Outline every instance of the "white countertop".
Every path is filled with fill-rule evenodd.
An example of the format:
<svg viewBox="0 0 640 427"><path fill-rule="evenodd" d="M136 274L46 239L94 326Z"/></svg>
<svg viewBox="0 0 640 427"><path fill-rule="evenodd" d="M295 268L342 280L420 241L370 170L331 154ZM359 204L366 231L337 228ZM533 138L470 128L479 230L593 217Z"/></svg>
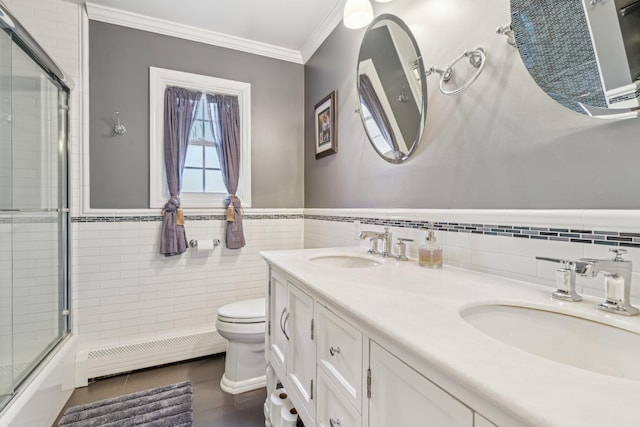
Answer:
<svg viewBox="0 0 640 427"><path fill-rule="evenodd" d="M601 374L552 361L529 353L498 341L484 334L466 322L459 313L467 307L483 304L502 304L521 305L575 315L640 333L640 316L629 317L605 313L594 308L600 299L587 297L580 303L561 302L550 298L551 288L445 266L441 269L420 268L415 260L405 262L376 258L382 265L369 268L349 268L331 267L309 261L312 256L334 254L368 256L363 248L329 248L317 249L261 252L265 259L307 287L330 304L340 309L405 352L419 359L485 401L534 426L582 427L633 426L640 425L640 382ZM456 395L472 407L472 403ZM585 358L595 356L584 354Z"/></svg>

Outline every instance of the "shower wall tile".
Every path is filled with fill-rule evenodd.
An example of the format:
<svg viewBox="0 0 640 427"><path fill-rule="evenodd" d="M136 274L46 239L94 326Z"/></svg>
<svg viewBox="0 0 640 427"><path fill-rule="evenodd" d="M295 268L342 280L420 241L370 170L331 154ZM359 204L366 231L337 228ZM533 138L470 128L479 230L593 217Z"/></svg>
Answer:
<svg viewBox="0 0 640 427"><path fill-rule="evenodd" d="M85 217L74 218L72 225L72 256L73 318L74 332L80 337L80 348L97 348L112 345L213 329L218 307L236 300L265 295L266 289L266 265L257 252L267 250L302 248L304 220L300 214L286 215L251 215L251 209L246 209L244 224L247 245L239 250L228 250L219 246L212 252L199 252L191 250L177 257L164 257L158 253L161 221L130 217L119 217L107 222ZM218 238L223 240L225 222L220 219L190 220L187 216L186 227L188 239L204 240Z"/></svg>

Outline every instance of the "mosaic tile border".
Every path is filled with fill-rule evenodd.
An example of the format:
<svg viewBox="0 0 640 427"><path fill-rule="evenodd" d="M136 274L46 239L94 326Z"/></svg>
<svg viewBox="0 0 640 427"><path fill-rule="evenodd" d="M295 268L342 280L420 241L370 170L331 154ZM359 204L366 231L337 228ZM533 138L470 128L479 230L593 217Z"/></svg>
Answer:
<svg viewBox="0 0 640 427"><path fill-rule="evenodd" d="M49 217L41 216L25 216L15 215L12 217L0 217L0 224L6 225L19 224L49 224L58 223L61 221L59 217L55 216L47 216Z"/></svg>
<svg viewBox="0 0 640 427"><path fill-rule="evenodd" d="M159 215L148 216L140 215L135 216L100 216L90 217L86 216L78 217L71 217L71 223L109 223L132 222L161 222L163 218ZM304 214L248 214L243 217L243 220L260 220L283 219L304 219ZM185 221L224 221L227 216L219 214L220 215L185 215Z"/></svg>
<svg viewBox="0 0 640 427"><path fill-rule="evenodd" d="M360 224L385 226L416 229L433 227L435 230L458 233L480 234L490 236L501 236L525 239L538 240L558 241L621 247L633 247L640 248L640 233L578 229L574 228L555 228L531 226L520 226L443 222L434 222L413 220L391 219L362 217L312 215L304 215L305 219L310 219L326 221L345 222L359 221Z"/></svg>

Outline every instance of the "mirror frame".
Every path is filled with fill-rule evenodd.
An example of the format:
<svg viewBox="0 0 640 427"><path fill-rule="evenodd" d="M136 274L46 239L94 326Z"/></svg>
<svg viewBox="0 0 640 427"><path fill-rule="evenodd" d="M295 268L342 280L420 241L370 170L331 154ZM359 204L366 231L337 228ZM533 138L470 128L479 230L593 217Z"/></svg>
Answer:
<svg viewBox="0 0 640 427"><path fill-rule="evenodd" d="M553 6L552 10L543 9L527 0L510 0L511 27L514 35L519 56L529 75L540 89L548 96L566 109L585 116L606 119L619 119L634 118L640 116L640 106L619 107L608 105L611 94L607 92L601 61L609 60L618 65L624 50L624 45L614 45L611 49L616 55L602 55L602 31L596 33L591 26L593 17L588 8L593 7L599 2L591 0L590 4L576 0L570 3ZM570 71L569 78L565 76L560 83L548 79L549 74L545 68L559 69L558 64L567 64L562 73ZM575 64L566 61L568 57L572 57L577 52L583 61L577 63L588 70L582 69L577 72ZM557 15L570 16L570 21L578 26L572 28L558 21ZM581 101L580 96L601 97L600 105ZM577 16L571 13L559 14L561 8L575 8L584 13ZM562 31L554 31L546 30L552 20ZM590 82L597 91L585 86L574 86L576 81L583 85ZM611 26L611 32L622 31L620 27ZM572 87L567 91L565 82L572 83ZM537 22L532 19L533 11L538 18ZM533 57L530 52L537 53ZM620 74L616 79L621 80ZM616 89L609 88L610 92ZM589 71L588 75L583 71Z"/></svg>
<svg viewBox="0 0 640 427"><path fill-rule="evenodd" d="M374 19L366 29L358 52L356 71L356 91L358 110L365 132L371 145L378 155L386 161L393 164L400 164L408 161L416 150L423 135L425 126L427 110L427 84L425 74L425 69L422 55L416 40L408 26L401 19L394 15L390 14L381 14ZM420 82L421 92L422 98L420 108L420 116L419 127L416 131L416 137L409 151L401 158L390 158L384 155L376 146L373 142L365 121L365 118L362 110L360 96L361 91L360 80L360 59L363 43L366 38L369 31L376 27L378 23L385 20L391 21L400 27L408 37L417 56L417 69L421 77Z"/></svg>

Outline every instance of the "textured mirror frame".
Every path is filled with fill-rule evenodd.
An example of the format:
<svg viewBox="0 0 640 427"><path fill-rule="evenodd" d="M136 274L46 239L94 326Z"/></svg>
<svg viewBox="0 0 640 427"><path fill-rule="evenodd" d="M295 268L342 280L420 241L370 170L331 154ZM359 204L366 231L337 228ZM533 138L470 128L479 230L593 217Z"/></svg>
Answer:
<svg viewBox="0 0 640 427"><path fill-rule="evenodd" d="M558 103L575 112L600 118L622 118L637 117L640 112L638 105L639 93L637 75L631 75L623 41L623 34L616 15L616 6L613 1L604 5L583 0L573 0L533 2L526 0L511 0L511 22L515 35L516 45L522 60L529 73L540 88ZM628 19L640 19L640 11L635 11ZM607 17L605 26L601 21ZM637 36L626 34L626 38Z"/></svg>

